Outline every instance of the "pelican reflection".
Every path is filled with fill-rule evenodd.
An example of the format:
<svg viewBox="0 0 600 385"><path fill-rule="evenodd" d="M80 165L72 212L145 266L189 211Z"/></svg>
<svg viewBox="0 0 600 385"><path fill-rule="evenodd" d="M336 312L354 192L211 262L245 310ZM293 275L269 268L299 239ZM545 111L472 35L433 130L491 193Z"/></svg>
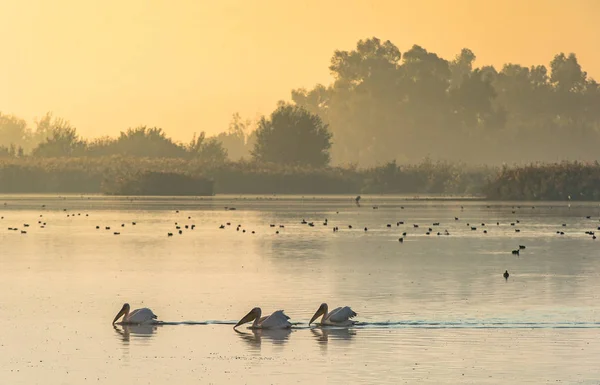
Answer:
<svg viewBox="0 0 600 385"><path fill-rule="evenodd" d="M253 346L260 347L263 339L271 341L275 345L281 345L285 344L288 340L292 330L288 328L289 329L251 329L247 332L239 331L241 330L234 329L235 331L241 339Z"/></svg>
<svg viewBox="0 0 600 385"><path fill-rule="evenodd" d="M158 325L154 324L146 324L134 325L123 324L119 325L113 325L114 329L121 337L123 341L129 341L131 336L131 335L138 336L141 338L150 338L157 331Z"/></svg>
<svg viewBox="0 0 600 385"><path fill-rule="evenodd" d="M351 340L356 334L356 329L347 328L331 327L322 327L318 328L311 328L310 331L320 343L325 343L329 342L329 339L334 340Z"/></svg>

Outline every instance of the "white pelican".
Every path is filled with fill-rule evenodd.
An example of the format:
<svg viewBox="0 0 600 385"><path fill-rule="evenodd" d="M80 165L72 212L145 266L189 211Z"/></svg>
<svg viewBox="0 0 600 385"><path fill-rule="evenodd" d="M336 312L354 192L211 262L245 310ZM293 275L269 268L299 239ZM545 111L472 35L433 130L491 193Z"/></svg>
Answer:
<svg viewBox="0 0 600 385"><path fill-rule="evenodd" d="M317 319L321 315L323 316L321 320L321 325L326 326L353 326L357 321L350 320L357 315L351 308L347 306L343 307L339 307L335 309L328 313L328 306L326 303L322 303L319 308L310 320L309 325Z"/></svg>
<svg viewBox="0 0 600 385"><path fill-rule="evenodd" d="M125 303L122 308L119 312L114 319L112 323L115 324L118 319L123 316L122 324L143 324L156 323L157 316L148 308L135 309L130 314L130 305L127 303Z"/></svg>
<svg viewBox="0 0 600 385"><path fill-rule="evenodd" d="M283 310L279 310L274 312L269 316L263 317L261 319L261 310L259 307L255 307L234 326L234 329L243 324L254 320L251 329L284 329L291 328L292 324L288 320L291 318L284 314Z"/></svg>

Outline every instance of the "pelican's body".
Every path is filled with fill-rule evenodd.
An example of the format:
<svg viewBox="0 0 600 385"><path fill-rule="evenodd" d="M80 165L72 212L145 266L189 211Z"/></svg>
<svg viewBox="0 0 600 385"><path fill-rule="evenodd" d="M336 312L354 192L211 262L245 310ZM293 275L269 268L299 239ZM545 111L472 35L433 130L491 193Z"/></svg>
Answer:
<svg viewBox="0 0 600 385"><path fill-rule="evenodd" d="M122 315L123 317L121 324L148 324L157 323L157 316L148 308L135 309L130 313L130 305L126 303L118 313L113 321L113 325Z"/></svg>
<svg viewBox="0 0 600 385"><path fill-rule="evenodd" d="M291 328L292 325L289 321L290 317L284 314L283 310L279 310L274 312L269 316L261 317L262 312L259 307L255 307L234 326L234 329L240 325L252 321L254 321L250 328L253 329L286 329Z"/></svg>
<svg viewBox="0 0 600 385"><path fill-rule="evenodd" d="M353 326L358 322L356 321L350 320L357 315L349 306L341 307L336 308L330 312L328 312L328 305L325 303L323 303L316 312L313 316L309 323L309 325L317 319L322 314L321 323L322 326Z"/></svg>

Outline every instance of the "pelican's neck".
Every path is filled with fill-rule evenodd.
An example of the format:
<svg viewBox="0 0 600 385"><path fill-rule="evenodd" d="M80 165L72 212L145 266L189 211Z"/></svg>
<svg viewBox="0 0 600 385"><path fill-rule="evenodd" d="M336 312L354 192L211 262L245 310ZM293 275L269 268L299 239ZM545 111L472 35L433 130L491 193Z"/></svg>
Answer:
<svg viewBox="0 0 600 385"><path fill-rule="evenodd" d="M324 312L321 319L321 324L324 324L326 320L328 313L328 306L326 303L324 307Z"/></svg>
<svg viewBox="0 0 600 385"><path fill-rule="evenodd" d="M128 321L129 313L129 309L125 309L125 312L123 316L123 321L121 322L126 322Z"/></svg>
<svg viewBox="0 0 600 385"><path fill-rule="evenodd" d="M261 316L261 310L259 309L255 312L257 313L253 323L252 326L252 328L258 328Z"/></svg>

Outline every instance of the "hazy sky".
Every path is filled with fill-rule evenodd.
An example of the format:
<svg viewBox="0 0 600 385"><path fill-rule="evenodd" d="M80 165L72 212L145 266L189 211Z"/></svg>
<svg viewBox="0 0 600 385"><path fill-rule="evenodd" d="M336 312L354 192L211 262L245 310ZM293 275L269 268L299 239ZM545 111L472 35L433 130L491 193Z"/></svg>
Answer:
<svg viewBox="0 0 600 385"><path fill-rule="evenodd" d="M232 114L237 111L249 118L272 111L277 100L289 98L291 89L330 82L329 59L335 49L352 49L359 39L373 36L393 41L403 53L414 43L449 59L466 46L478 56L477 65L506 63L546 64L560 51L575 52L590 76L600 77L600 52L596 44L600 33L600 0L567 1L561 0L379 0L307 0L297 1L275 0L0 0L0 112L19 115L31 122L48 111L70 120L84 136L115 135L121 130L143 124L161 127L176 139L183 140L202 130L213 133L225 130Z"/></svg>

